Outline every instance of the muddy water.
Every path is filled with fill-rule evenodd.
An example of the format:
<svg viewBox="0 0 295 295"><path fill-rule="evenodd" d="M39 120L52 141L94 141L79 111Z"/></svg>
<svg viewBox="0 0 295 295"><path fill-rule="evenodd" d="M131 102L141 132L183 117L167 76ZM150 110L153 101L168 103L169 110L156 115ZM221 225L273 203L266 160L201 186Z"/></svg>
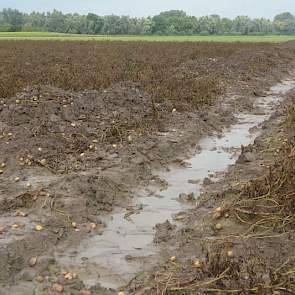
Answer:
<svg viewBox="0 0 295 295"><path fill-rule="evenodd" d="M174 215L186 209L192 205L186 205L180 202L178 197L180 193L193 193L198 196L202 188L203 179L210 176L213 181L218 179L217 175L227 169L230 165L234 164L239 154L241 145L247 145L253 142L259 133L259 125L270 117L285 93L294 87L294 81L286 80L270 89L266 97L257 98L255 105L255 114L243 113L236 114L237 122L221 136L215 136L204 138L199 144L202 150L187 160L188 166L184 168L172 168L167 172L158 173L160 177L168 183L167 189L161 191L152 186L138 191L135 195L132 215L127 214L131 211L119 210L105 220L107 226L102 235L98 235L83 241L78 248L70 249L66 252L56 254L56 259L64 268L68 268L77 273L87 286L95 285L99 283L106 288L116 288L125 284L133 275L142 269L144 260L140 259L154 254L158 251L153 242L154 234L154 226L158 223L162 223L168 220L172 222Z"/></svg>

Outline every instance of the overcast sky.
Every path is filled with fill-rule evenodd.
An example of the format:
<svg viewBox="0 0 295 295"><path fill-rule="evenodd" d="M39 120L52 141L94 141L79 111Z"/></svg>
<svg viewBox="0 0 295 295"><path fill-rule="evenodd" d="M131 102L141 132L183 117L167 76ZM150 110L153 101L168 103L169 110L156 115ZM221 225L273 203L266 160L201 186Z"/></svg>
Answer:
<svg viewBox="0 0 295 295"><path fill-rule="evenodd" d="M226 17L234 17L238 15L248 15L252 17L263 17L272 18L277 14L285 11L289 11L295 15L295 0L143 0L56 0L0 0L0 9L9 7L18 9L25 12L36 11L50 11L55 8L67 12L74 12L83 13L93 12L102 15L113 14L137 16L142 16L155 15L161 11L173 9L180 9L186 11L188 14L197 16L213 14L219 14Z"/></svg>

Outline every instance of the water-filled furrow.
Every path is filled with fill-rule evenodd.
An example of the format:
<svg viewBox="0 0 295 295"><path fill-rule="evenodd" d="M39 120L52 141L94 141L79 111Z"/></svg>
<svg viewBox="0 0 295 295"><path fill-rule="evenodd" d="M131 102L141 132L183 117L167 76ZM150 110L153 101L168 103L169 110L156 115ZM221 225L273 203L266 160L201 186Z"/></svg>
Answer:
<svg viewBox="0 0 295 295"><path fill-rule="evenodd" d="M169 184L166 190L157 190L153 187L148 187L139 190L135 196L133 206L142 208L126 219L126 211L122 210L115 211L106 221L107 226L103 234L84 240L78 248L70 249L65 253L57 253L57 260L60 264L76 272L86 285L91 286L99 282L102 286L116 288L126 283L134 274L142 269L141 259L125 259L129 257L143 257L157 253L157 249L153 242L155 225L172 219L173 215L188 208L188 205L179 202L178 196L182 193L193 193L198 196L202 187L203 180L210 176L213 181L218 179L211 176L224 171L236 161L242 145L250 145L259 134L259 125L270 117L282 99L284 94L293 88L294 81L287 80L271 88L266 97L258 97L254 103L255 114L244 112L236 114L237 122L233 125L220 136L212 136L202 139L199 143L201 148L199 152L186 161L189 165L183 168L172 168L167 172L156 173Z"/></svg>

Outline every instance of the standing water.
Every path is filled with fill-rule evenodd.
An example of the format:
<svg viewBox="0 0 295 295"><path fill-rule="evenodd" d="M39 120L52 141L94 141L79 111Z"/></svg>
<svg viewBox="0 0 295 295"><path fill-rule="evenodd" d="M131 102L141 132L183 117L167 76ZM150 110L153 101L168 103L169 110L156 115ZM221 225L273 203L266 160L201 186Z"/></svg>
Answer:
<svg viewBox="0 0 295 295"><path fill-rule="evenodd" d="M57 254L57 261L63 266L78 274L88 288L98 283L107 288L117 288L127 283L133 275L142 269L142 264L138 258L155 254L157 250L153 243L154 235L154 228L157 223L162 223L168 220L172 221L172 216L188 208L177 200L180 193L194 193L197 197L200 193L202 180L210 175L224 171L237 160L237 153L242 145L250 145L258 135L260 131L250 132L256 127L269 118L286 93L294 87L293 81L287 80L271 88L266 97L261 97L256 99L254 107L258 115L243 113L236 114L237 122L220 137L216 136L208 137L200 141L201 151L188 160L189 167L183 168L174 168L167 172L158 175L169 184L166 190L150 193L153 188L149 188L139 192L135 195L136 205L140 205L141 210L126 219L126 211L116 211L106 220L107 226L103 234L82 241L78 248L70 249L65 253ZM138 259L128 259L128 257L135 257Z"/></svg>

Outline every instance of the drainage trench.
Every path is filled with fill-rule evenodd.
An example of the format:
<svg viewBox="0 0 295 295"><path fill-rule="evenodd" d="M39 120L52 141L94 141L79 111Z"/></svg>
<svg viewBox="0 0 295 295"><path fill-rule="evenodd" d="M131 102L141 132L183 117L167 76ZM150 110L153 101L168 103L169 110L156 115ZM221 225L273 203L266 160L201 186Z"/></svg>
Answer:
<svg viewBox="0 0 295 295"><path fill-rule="evenodd" d="M105 220L107 226L102 235L98 235L82 241L80 245L74 249L70 249L56 254L56 260L63 267L77 273L79 278L83 280L86 286L90 287L99 283L106 288L117 288L127 283L134 274L142 270L143 263L140 257L146 257L157 253L157 247L153 244L154 234L154 228L156 224L165 222L166 220L173 221L173 215L192 207L180 202L178 196L182 193L193 193L197 197L201 192L203 180L210 176L212 181L218 180L218 174L222 173L231 165L235 163L240 152L241 145L250 145L260 133L259 125L270 117L274 112L286 93L294 87L295 82L291 80L286 80L271 88L264 97L258 97L254 104L255 114L245 112L236 114L237 122L220 136L212 136L202 139L199 143L201 150L186 162L190 165L184 168L172 168L167 172L157 173L160 177L168 183L168 187L164 190L157 190L152 186L140 190L135 194L134 205L140 207L139 211L126 219L126 210L119 209ZM128 257L135 257L138 259L128 259Z"/></svg>

